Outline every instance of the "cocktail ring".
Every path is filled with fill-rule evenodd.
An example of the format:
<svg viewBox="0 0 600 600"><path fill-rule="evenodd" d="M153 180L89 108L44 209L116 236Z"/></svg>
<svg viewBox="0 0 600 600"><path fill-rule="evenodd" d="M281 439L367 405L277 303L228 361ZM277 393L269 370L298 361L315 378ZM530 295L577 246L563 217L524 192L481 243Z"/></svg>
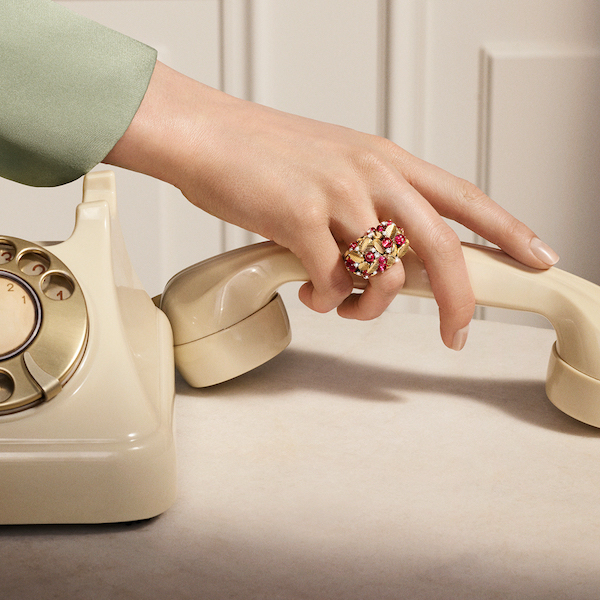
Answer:
<svg viewBox="0 0 600 600"><path fill-rule="evenodd" d="M404 234L404 230L399 228L391 221L382 221L377 227L373 227L363 236L351 244L343 256L346 269L351 273L358 275L366 279L384 271L398 261L408 251L409 241Z"/></svg>

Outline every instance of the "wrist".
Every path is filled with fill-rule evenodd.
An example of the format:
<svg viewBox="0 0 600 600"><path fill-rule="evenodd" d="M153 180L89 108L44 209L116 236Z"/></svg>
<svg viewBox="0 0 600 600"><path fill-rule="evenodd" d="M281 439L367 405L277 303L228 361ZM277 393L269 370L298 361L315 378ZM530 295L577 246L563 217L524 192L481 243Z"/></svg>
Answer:
<svg viewBox="0 0 600 600"><path fill-rule="evenodd" d="M189 170L189 159L198 155L197 148L205 130L209 125L206 107L210 95L218 92L183 75L157 61L149 86L137 112L124 134L105 158L104 163L142 173L167 182L181 189L183 184L182 179Z"/></svg>

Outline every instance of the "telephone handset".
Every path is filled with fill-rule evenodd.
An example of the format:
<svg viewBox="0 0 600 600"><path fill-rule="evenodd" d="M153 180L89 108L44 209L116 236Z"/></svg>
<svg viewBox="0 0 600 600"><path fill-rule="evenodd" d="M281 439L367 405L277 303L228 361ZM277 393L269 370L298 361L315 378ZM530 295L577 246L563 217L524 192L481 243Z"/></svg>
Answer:
<svg viewBox="0 0 600 600"><path fill-rule="evenodd" d="M291 340L288 318L277 289L285 282L308 280L300 261L286 249L267 242L232 251L187 268L169 281L161 297L152 301L144 291L129 262L118 220L113 172L93 172L84 178L83 202L78 206L75 229L69 239L54 246L0 235L0 490L0 524L113 522L146 519L165 511L174 501L176 492L173 420L174 365L191 386L200 387L213 385L247 372L280 353ZM554 268L544 272L526 268L497 250L464 244L464 253L478 304L537 312L547 317L556 329L557 341L551 355L546 388L550 400L567 414L600 428L600 287ZM432 296L426 270L413 252L402 258L407 277L403 293ZM364 280L356 278L357 287L364 286Z"/></svg>
<svg viewBox="0 0 600 600"><path fill-rule="evenodd" d="M180 372L191 385L199 387L215 384L246 372L276 355L289 343L289 327L284 307L275 291L284 283L291 281L306 281L308 277L299 260L287 250L268 241L220 255L191 267L177 275L168 283L162 296L161 307L169 319L173 330L175 361ZM542 271L526 267L497 249L463 243L463 251L476 300L479 305L534 312L546 317L554 327L557 339L552 349L547 373L546 392L552 403L563 412L587 424L600 428L600 286L556 268ZM409 251L402 260L406 274L406 282L401 293L425 297L433 297L426 269L414 252ZM355 277L355 287L365 287L364 279Z"/></svg>

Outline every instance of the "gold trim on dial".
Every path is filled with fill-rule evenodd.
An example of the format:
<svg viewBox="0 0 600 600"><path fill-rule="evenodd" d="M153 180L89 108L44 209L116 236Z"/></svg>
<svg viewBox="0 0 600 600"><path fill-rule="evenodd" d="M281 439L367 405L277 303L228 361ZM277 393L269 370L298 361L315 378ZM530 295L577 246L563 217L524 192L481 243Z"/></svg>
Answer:
<svg viewBox="0 0 600 600"><path fill-rule="evenodd" d="M26 306L31 299L34 315L32 319L30 306L24 308L23 323L10 340L3 345L0 332L0 347L4 353L0 352L0 415L23 410L53 397L69 379L81 361L85 350L88 334L88 319L86 303L81 289L75 277L65 264L46 248L18 238L0 236L0 283L11 284L11 290L19 294ZM15 305L13 296L0 294L0 321L10 319Z"/></svg>

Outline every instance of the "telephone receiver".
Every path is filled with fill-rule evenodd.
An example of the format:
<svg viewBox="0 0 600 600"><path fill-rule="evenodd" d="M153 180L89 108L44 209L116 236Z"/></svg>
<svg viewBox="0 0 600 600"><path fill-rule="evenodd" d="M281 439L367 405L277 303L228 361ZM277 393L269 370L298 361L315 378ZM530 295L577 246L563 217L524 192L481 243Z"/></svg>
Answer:
<svg viewBox="0 0 600 600"><path fill-rule="evenodd" d="M178 369L190 385L197 387L213 385L245 373L277 355L291 342L288 318L277 290L283 283L308 280L307 274L298 258L288 250L269 241L222 254L184 270L168 282L159 304L173 327L175 361ZM463 242L463 251L477 305L533 312L546 317L555 329L557 339L552 348L547 374L546 395L557 408L578 420L600 428L600 286L556 268L542 271L526 267L499 250ZM427 273L422 262L412 250L402 258L407 280L400 293L423 297L433 297ZM356 287L365 287L364 279L355 276Z"/></svg>
<svg viewBox="0 0 600 600"><path fill-rule="evenodd" d="M270 360L289 345L291 338L289 322L278 288L287 282L309 279L299 260L287 250L268 241L222 254L185 269L168 282L162 295L153 301L143 289L129 261L118 219L114 173L93 171L84 178L82 203L78 206L74 231L69 239L58 244L38 243L0 235L0 492L0 524L123 522L147 519L164 512L176 499L176 462L173 426L174 366L192 387L211 386L238 376ZM600 287L556 268L541 272L519 264L500 251L464 243L463 251L478 304L535 312L547 317L556 330L557 340L551 352L546 388L549 399L562 411L584 422L600 428ZM403 259L407 281L401 293L432 297L427 273L418 257L411 251Z"/></svg>

